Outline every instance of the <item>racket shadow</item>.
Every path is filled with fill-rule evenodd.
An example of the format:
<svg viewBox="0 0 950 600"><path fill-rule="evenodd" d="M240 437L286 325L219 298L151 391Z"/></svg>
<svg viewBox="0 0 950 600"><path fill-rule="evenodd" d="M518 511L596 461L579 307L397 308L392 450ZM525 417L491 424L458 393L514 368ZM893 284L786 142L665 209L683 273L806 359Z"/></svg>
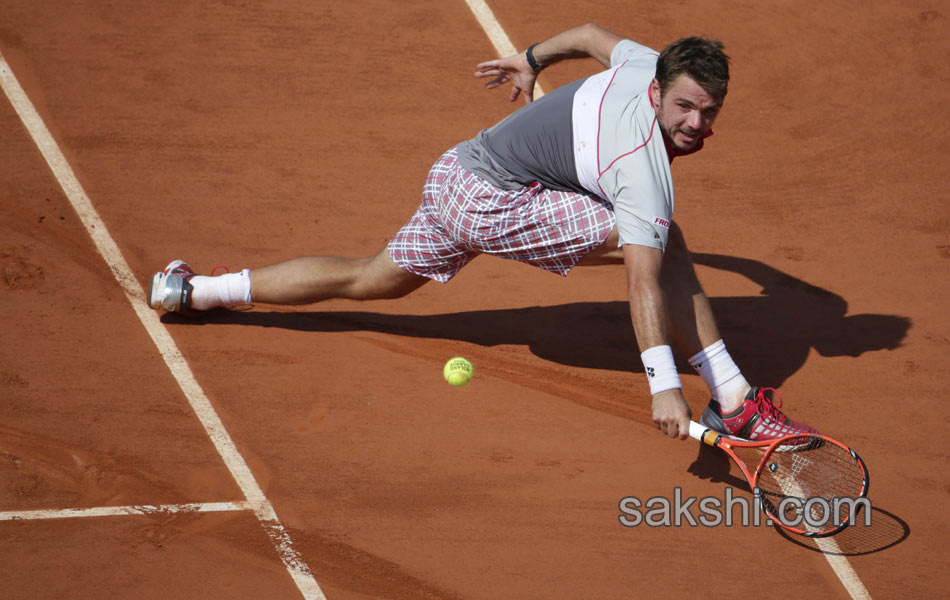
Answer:
<svg viewBox="0 0 950 600"><path fill-rule="evenodd" d="M698 444L698 453L696 458L686 471L702 480L708 480L713 483L724 483L747 492L752 493L747 481L741 473L737 474L733 473L734 463L728 455L721 451L704 444Z"/></svg>
<svg viewBox="0 0 950 600"><path fill-rule="evenodd" d="M834 536L821 539L810 538L796 535L779 527L774 528L776 532L790 542L813 551L829 555L856 556L876 553L893 547L903 542L909 537L911 530L908 524L896 515L879 507L872 507L867 522L865 512L860 513L855 523Z"/></svg>

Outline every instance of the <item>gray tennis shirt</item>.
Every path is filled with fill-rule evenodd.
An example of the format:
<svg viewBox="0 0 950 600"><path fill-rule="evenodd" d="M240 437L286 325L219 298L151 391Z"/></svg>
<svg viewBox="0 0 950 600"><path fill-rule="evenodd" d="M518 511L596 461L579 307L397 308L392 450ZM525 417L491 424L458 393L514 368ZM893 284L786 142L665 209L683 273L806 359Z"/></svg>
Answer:
<svg viewBox="0 0 950 600"><path fill-rule="evenodd" d="M458 146L460 166L503 189L516 189L537 182L550 189L597 195L614 207L621 244L636 244L665 249L674 208L673 188L670 162L649 96L649 86L655 75L657 52L630 40L617 43L611 55L611 68L593 76L568 84L523 107L497 124Z"/></svg>

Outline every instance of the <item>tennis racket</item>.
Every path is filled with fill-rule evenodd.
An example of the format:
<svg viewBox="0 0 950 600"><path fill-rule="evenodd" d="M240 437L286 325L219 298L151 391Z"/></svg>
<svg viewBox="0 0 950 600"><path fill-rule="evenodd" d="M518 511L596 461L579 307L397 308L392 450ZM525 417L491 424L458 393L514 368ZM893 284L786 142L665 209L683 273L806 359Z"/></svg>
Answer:
<svg viewBox="0 0 950 600"><path fill-rule="evenodd" d="M757 442L742 440L712 430L691 420L689 435L700 442L719 448L731 457L740 468L748 481L756 501L773 523L795 533L811 537L826 537L838 533L853 522L867 500L869 477L866 465L856 452L834 439L818 434L792 435L777 439Z"/></svg>

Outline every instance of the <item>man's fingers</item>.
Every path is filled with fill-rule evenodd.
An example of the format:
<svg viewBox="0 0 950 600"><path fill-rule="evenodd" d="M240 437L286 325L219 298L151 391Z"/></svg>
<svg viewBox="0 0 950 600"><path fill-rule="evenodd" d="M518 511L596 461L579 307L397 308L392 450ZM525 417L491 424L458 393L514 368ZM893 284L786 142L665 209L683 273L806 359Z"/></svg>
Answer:
<svg viewBox="0 0 950 600"><path fill-rule="evenodd" d="M525 97L526 103L533 102L534 98L534 85L533 81L523 90Z"/></svg>
<svg viewBox="0 0 950 600"><path fill-rule="evenodd" d="M689 438L689 418L684 418L679 421L678 425L679 429L679 437L681 440L685 440Z"/></svg>
<svg viewBox="0 0 950 600"><path fill-rule="evenodd" d="M672 424L667 421L663 420L654 420L655 425L662 433L667 435L671 437L676 437L671 431Z"/></svg>
<svg viewBox="0 0 950 600"><path fill-rule="evenodd" d="M689 419L678 419L668 421L654 420L654 424L661 432L674 439L677 438L684 440L688 438L689 426Z"/></svg>
<svg viewBox="0 0 950 600"><path fill-rule="evenodd" d="M499 75L494 79L486 83L486 87L490 88L494 88L500 85L509 81L508 77L504 75Z"/></svg>
<svg viewBox="0 0 950 600"><path fill-rule="evenodd" d="M486 83L485 87L489 89L493 89L508 81L507 77L499 76L494 79Z"/></svg>
<svg viewBox="0 0 950 600"><path fill-rule="evenodd" d="M682 424L676 420L667 423L664 432L672 439L678 438L682 439L686 439L688 432L688 427L684 428Z"/></svg>
<svg viewBox="0 0 950 600"><path fill-rule="evenodd" d="M481 78L488 77L503 76L503 72L498 69L486 69L475 72L475 76Z"/></svg>

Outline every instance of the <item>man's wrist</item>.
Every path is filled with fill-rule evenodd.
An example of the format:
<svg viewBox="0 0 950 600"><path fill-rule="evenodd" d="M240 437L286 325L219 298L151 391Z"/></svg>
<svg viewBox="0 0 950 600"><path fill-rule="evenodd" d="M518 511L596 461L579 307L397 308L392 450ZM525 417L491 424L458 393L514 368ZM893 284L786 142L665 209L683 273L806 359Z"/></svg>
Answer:
<svg viewBox="0 0 950 600"><path fill-rule="evenodd" d="M677 371L671 347L667 345L651 347L640 355L646 372L652 396L671 389L683 388Z"/></svg>
<svg viewBox="0 0 950 600"><path fill-rule="evenodd" d="M528 47L526 51L526 58L529 65L533 72L537 73L541 71L545 67L539 63L535 57L533 52L535 47L538 46L538 42Z"/></svg>

